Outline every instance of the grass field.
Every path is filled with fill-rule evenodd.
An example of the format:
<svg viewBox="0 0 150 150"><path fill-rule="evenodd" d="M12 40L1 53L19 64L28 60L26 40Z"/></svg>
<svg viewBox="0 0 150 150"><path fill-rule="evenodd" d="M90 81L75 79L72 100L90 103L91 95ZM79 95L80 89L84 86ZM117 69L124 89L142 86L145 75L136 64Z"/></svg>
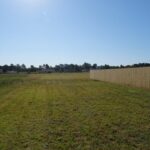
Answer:
<svg viewBox="0 0 150 150"><path fill-rule="evenodd" d="M0 150L150 150L150 91L142 89L134 88L96 81L89 80L89 76L86 72L82 74L52 74L38 75L34 74L30 75L0 75Z"/></svg>

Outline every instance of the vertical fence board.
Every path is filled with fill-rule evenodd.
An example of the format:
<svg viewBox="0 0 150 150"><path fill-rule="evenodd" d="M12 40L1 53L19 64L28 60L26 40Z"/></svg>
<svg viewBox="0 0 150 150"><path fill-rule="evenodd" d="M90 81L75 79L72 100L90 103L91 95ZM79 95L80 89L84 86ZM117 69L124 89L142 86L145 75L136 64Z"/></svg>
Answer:
<svg viewBox="0 0 150 150"><path fill-rule="evenodd" d="M98 80L110 82L114 83L130 85L132 86L146 88L150 88L150 67L143 67L141 68L131 68L119 69L115 69L99 70L91 70L90 73L90 78L94 80Z"/></svg>

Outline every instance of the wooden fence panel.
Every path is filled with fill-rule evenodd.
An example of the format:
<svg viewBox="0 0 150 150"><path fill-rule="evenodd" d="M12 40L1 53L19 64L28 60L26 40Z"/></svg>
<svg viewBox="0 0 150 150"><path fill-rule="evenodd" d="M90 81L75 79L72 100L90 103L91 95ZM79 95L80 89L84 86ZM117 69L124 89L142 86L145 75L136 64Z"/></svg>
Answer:
<svg viewBox="0 0 150 150"><path fill-rule="evenodd" d="M150 67L143 67L141 68L132 68L118 69L114 69L98 70L91 70L90 73L90 78L94 80L98 80L110 82L114 83L130 85L132 86L146 88L150 88Z"/></svg>

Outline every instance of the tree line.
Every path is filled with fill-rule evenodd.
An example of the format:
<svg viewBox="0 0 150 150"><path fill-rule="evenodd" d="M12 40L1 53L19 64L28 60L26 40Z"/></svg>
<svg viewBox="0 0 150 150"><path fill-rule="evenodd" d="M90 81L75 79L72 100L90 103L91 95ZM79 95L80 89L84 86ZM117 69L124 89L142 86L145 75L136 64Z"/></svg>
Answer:
<svg viewBox="0 0 150 150"><path fill-rule="evenodd" d="M150 65L150 63L142 63L130 65L124 65L116 66L106 65L108 64L98 66L97 64L95 64L85 63L81 65L73 64L60 64L53 67L47 64L40 65L39 67L35 67L34 65L29 66L31 67L26 67L26 65L24 64L20 65L20 64L15 65L13 64L0 66L0 73L17 73L22 72L33 73L44 73L61 72L87 72L92 69L112 69L125 68L142 67L149 67Z"/></svg>

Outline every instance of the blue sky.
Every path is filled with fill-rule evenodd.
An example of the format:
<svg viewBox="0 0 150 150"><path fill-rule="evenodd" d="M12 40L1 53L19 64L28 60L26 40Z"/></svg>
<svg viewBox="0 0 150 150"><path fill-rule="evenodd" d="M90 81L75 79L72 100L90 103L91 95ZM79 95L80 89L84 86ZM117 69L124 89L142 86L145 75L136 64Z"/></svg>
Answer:
<svg viewBox="0 0 150 150"><path fill-rule="evenodd" d="M19 63L20 64L24 63L28 66L32 64L36 66L40 64L47 63L53 65L63 63L70 63L81 64L85 62L101 64L119 65L122 64L131 64L141 62L150 62L150 0L0 0L0 65L13 63L15 64Z"/></svg>

